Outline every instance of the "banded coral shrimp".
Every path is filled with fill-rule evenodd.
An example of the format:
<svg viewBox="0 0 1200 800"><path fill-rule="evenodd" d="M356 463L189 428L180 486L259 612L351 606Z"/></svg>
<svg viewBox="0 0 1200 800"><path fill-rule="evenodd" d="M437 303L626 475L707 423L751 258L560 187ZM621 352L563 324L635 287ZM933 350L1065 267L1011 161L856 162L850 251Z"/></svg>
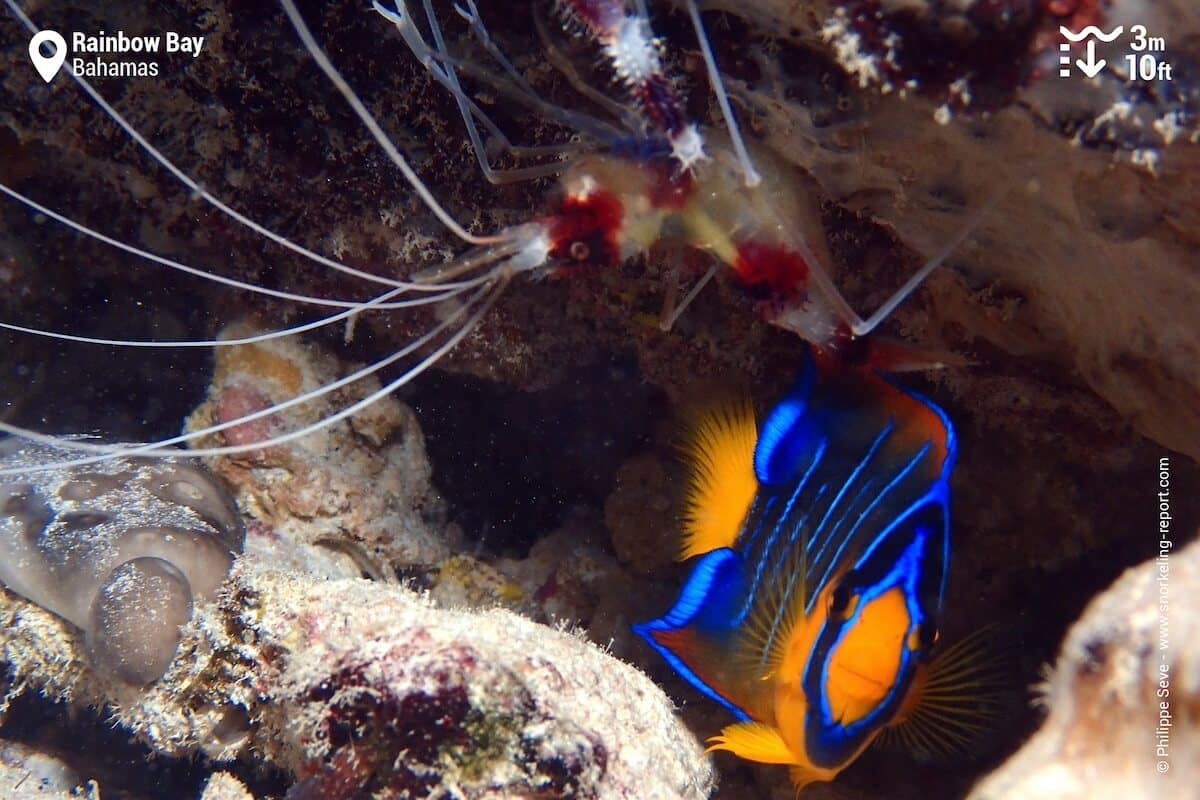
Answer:
<svg viewBox="0 0 1200 800"><path fill-rule="evenodd" d="M736 134L736 125L731 128L735 133L729 155L724 157L725 147L713 147L718 164L710 173L716 176L712 186L703 187L719 200L714 207L678 214L670 199L663 205L652 197L664 180L640 160L600 155L590 162L587 155L570 158L566 168L566 199L558 214L546 221L508 227L497 237L476 237L468 233L427 193L423 198L439 221L467 242L482 248L432 271L433 280L406 283L372 277L323 257L316 258L321 266L393 287L394 294L383 295L370 302L341 300L342 311L323 320L327 325L345 321L365 310L450 303L470 295L473 302L491 303L512 274L545 268L556 261L610 262L610 266L643 252L666 235L665 226L679 229L681 243L716 252L720 259L746 274L765 271L784 274L748 276L750 282L765 283L775 302L774 321L799 331L803 336L830 344L835 336L849 338L872 329L945 255L936 255L888 303L868 319L859 318L846 305L820 265L829 261L825 254L816 255L807 243L808 235L797 237L785 232L779 218L790 217L812 220L812 209L786 208L783 214L767 207L779 201L778 192L756 194L758 201L746 204L740 187L751 191L759 179ZM642 107L650 123L634 133L646 140L648 131L663 140L672 153L680 176L688 176L702 149L696 127L687 122L677 101L654 96L672 88L659 66L650 65L648 74L663 85L642 90L634 86L635 97L641 91L652 99ZM436 45L427 45L421 38L407 40L408 49L424 64L425 70L449 90L468 123L473 113L486 120L478 108L467 109L473 101L459 88L454 60L445 53L439 26L431 28ZM639 226L621 225L619 232L610 220L607 230L595 228L595 198L589 191L598 181L602 190L606 184L628 187L621 199L623 208L641 205L650 218ZM460 308L424 338L414 335L412 346L389 357L388 364L419 350L438 335L445 334L455 343L467 335L484 313L469 303L470 315ZM598 17L590 21L576 13L576 25L593 27L593 35L604 45L606 35L612 48L616 33L599 31L605 24L619 26L622 19L635 21L634 27L645 40L640 46L646 49L644 54L657 54L657 45L651 42L645 19L636 14L605 22ZM779 303L779 296L793 288L782 284L795 280L788 270L807 272L811 265L819 302ZM541 108L557 122L570 127L612 132L613 126L545 103ZM319 305L338 307L340 302L261 287L251 287L228 277L216 279L228 286L291 301L315 301ZM778 242L738 241L729 232L747 225L769 230L786 241L787 258L780 258ZM502 60L504 55L491 41L486 29L475 17L470 26L476 41ZM405 382L453 347L453 343L443 342L402 378ZM527 168L512 175L520 178L563 171L561 162ZM176 168L175 177L212 206L215 198ZM75 342L81 345L117 345L117 337L83 337ZM522 94L526 103L538 103L532 89L520 86L521 77L512 71L517 94ZM404 174L404 180L420 194L428 192L415 174ZM50 207L35 204L30 208L65 225L65 218L55 217ZM305 47L320 63L322 59L316 41L310 38ZM211 338L189 342L188 346L208 347L216 344ZM168 348L184 345L180 341L155 341L154 346ZM291 332L303 332L320 326L317 322L294 327ZM386 13L395 22L408 23L399 13L402 8ZM272 409L260 409L248 422L272 413ZM398 151L388 153L394 164L404 163ZM321 64L337 86L332 64ZM386 135L377 130L373 132L376 141L387 142ZM29 334L32 326L17 326L16 333ZM117 121L117 111L109 106L104 112ZM667 180L665 190L678 192L682 186L672 187ZM642 67L619 64L619 70L638 69ZM678 315L669 309L663 315L668 319ZM477 153L482 150L473 126ZM265 229L250 227L256 234L265 235ZM736 251L742 243L749 245L741 254ZM820 241L819 232L810 236L815 243ZM216 346L231 346L242 342L234 341ZM229 420L226 425L231 428L239 420ZM617 54L617 62L630 56ZM700 21L693 7L694 23ZM834 318L840 320L841 328L836 328ZM296 245L283 244L296 252ZM132 136L132 125L124 132ZM592 237L590 247L583 239ZM574 156L569 146L563 151ZM292 22L301 22L298 13ZM626 75L627 83L637 83ZM602 10L606 4L593 4ZM78 443L84 450L90 445ZM705 278L695 288L701 288Z"/></svg>

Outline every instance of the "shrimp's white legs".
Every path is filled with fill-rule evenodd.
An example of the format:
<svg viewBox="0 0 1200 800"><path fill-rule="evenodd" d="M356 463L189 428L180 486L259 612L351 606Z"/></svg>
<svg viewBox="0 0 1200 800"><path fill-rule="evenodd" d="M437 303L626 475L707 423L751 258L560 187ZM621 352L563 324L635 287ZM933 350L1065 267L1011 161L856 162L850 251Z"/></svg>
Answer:
<svg viewBox="0 0 1200 800"><path fill-rule="evenodd" d="M502 170L492 166L475 121L479 121L505 150L518 157L568 156L582 149L570 144L539 147L522 147L514 145L492 120L466 93L458 79L457 70L466 66L455 62L447 51L441 31L431 6L426 2L425 10L434 38L436 49L428 45L412 21L411 14L404 0L396 0L394 10L385 7L375 0L372 7L396 27L409 50L425 68L429 75L451 94L457 104L482 172L487 180L494 184L515 182L554 175L562 171L563 165L557 162ZM490 73L473 70L466 71L489 84L498 91L532 108L545 117L593 136L606 132L604 124L587 116L566 110L546 102L519 75L491 39L478 17L473 3L469 11L456 7L457 11L468 23L473 33L516 83L516 88L507 85Z"/></svg>
<svg viewBox="0 0 1200 800"><path fill-rule="evenodd" d="M478 323L502 293L510 276L506 274L493 284L481 286L465 304L427 333L385 358L314 390L269 407L199 430L155 442L132 445L106 445L45 435L0 421L0 431L22 438L97 454L38 466L38 470L89 464L120 457L133 456L167 458L181 456L216 456L250 452L290 442L334 424L357 413L406 384L434 364L461 341ZM393 381L362 399L333 414L303 428L253 443L182 451L170 449L174 445L184 443L268 416L316 399L351 383L373 374L419 349L452 326L473 304L478 306L470 316L448 339ZM11 474L14 470L0 470L0 475Z"/></svg>
<svg viewBox="0 0 1200 800"><path fill-rule="evenodd" d="M743 141L739 126L734 115L711 49L707 34L695 0L687 0L686 4L701 50L709 76L710 83L716 96L732 142L743 172L743 178L746 186L751 187L757 186L761 181L761 177L755 168Z"/></svg>
<svg viewBox="0 0 1200 800"><path fill-rule="evenodd" d="M461 239L473 245L489 245L503 240L503 236L478 236L468 233L437 200L415 172L360 99L319 46L292 0L280 0L286 15L309 54L346 101L386 154L427 206L449 230Z"/></svg>
<svg viewBox="0 0 1200 800"><path fill-rule="evenodd" d="M660 318L659 329L668 333L686 309L716 274L719 267L717 263L711 264L704 274L689 290L685 295L682 300L676 303L680 262L676 257L672 270Z"/></svg>
<svg viewBox="0 0 1200 800"><path fill-rule="evenodd" d="M502 66L524 96L523 101L531 104L532 108L547 118L603 142L619 137L621 133L596 117L546 102L515 68L492 39L480 17L474 0L467 0L468 9L455 5L457 12L469 25L474 35L494 59ZM546 51L544 55L566 77L573 87L621 120L630 132L638 129L636 118L624 107L585 84L572 67L563 68L567 61L548 38L540 15L534 13L533 20ZM469 74L486 79L491 73L481 73L477 70L466 70ZM457 66L463 70L464 63ZM498 87L493 79L492 85Z"/></svg>
<svg viewBox="0 0 1200 800"><path fill-rule="evenodd" d="M472 110L478 111L477 107L467 96L461 85L445 44L444 38L430 0L424 0L423 6L433 37L437 53L443 61L442 71L463 119L467 126L467 131L484 176L491 183L496 184L520 181L557 174L562 168L557 164L548 164L502 170L498 170L491 165L477 127L472 116ZM484 117L495 132L500 131L490 120ZM432 72L432 61L425 64ZM403 1L398 0L398 9Z"/></svg>
<svg viewBox="0 0 1200 800"><path fill-rule="evenodd" d="M455 11L463 20L467 22L473 34L476 38L492 57L502 67L519 89L532 97L541 97L516 69L492 39L478 12L475 0L466 0L466 7L455 5Z"/></svg>
<svg viewBox="0 0 1200 800"><path fill-rule="evenodd" d="M1008 191L1008 185L1004 184L987 201L971 214L959 230L932 255L919 270L869 317L865 319L856 316L848 321L852 333L856 336L863 336L869 334L891 314L911 293L917 289L930 273L944 262L978 226Z"/></svg>

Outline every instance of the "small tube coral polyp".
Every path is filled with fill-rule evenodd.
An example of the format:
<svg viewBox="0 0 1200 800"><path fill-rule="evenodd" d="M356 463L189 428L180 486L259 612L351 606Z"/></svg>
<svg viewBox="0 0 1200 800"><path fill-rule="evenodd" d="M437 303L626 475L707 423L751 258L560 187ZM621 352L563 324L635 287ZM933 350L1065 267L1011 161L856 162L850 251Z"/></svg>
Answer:
<svg viewBox="0 0 1200 800"><path fill-rule="evenodd" d="M122 459L89 466L17 474L0 485L0 580L5 587L69 621L82 630L96 663L131 684L147 684L162 676L176 652L180 627L190 619L194 602L210 597L224 578L245 537L241 521L226 490L202 468L183 462ZM0 464L6 467L34 466L63 456L55 447L10 441L0 443Z"/></svg>

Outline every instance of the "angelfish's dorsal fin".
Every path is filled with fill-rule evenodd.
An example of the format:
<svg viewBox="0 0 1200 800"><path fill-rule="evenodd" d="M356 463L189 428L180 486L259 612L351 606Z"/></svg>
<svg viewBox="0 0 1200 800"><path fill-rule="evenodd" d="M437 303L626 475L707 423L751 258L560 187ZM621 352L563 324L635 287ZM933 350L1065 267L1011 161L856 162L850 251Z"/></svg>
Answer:
<svg viewBox="0 0 1200 800"><path fill-rule="evenodd" d="M753 465L758 432L753 406L746 396L719 403L698 415L680 449L691 469L685 510L680 561L721 548L733 547L758 488Z"/></svg>

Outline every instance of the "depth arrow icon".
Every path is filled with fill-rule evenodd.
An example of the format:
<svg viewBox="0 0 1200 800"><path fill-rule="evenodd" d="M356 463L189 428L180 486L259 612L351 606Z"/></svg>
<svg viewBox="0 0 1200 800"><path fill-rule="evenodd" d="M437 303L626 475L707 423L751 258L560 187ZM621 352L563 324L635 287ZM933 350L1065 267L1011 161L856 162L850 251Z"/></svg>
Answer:
<svg viewBox="0 0 1200 800"><path fill-rule="evenodd" d="M1104 58L1096 61L1095 57L1096 43L1093 39L1086 42L1086 61L1082 59L1076 59L1076 64L1083 73L1089 78L1095 77L1105 66L1107 62Z"/></svg>

